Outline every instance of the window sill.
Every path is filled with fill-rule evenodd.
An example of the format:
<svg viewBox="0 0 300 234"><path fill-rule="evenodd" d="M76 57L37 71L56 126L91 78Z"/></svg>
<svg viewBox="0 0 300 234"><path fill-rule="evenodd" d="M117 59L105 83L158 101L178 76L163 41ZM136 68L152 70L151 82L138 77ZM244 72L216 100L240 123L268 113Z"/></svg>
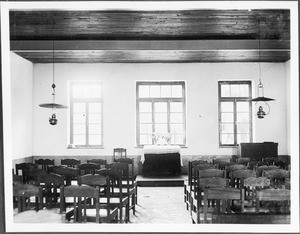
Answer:
<svg viewBox="0 0 300 234"><path fill-rule="evenodd" d="M135 146L135 148L143 149L144 146L142 145L140 146ZM181 148L189 148L187 146L181 145L177 145ZM178 146L176 145L170 145L173 146Z"/></svg>
<svg viewBox="0 0 300 234"><path fill-rule="evenodd" d="M104 149L104 147L100 146L67 146L67 149Z"/></svg>
<svg viewBox="0 0 300 234"><path fill-rule="evenodd" d="M219 148L237 148L240 146L236 145L231 145L225 146L227 145L221 145L223 146L219 146Z"/></svg>

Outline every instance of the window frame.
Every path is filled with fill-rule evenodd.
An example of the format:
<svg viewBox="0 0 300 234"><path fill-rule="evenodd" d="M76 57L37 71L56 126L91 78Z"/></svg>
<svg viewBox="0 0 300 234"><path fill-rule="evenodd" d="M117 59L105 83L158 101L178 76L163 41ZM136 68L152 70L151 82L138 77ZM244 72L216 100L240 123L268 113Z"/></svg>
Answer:
<svg viewBox="0 0 300 234"><path fill-rule="evenodd" d="M88 149L95 148L103 148L103 82L99 81L71 81L70 84L70 93L69 97L70 103L70 108L69 117L70 121L69 142L69 147L67 148L90 148ZM85 137L86 144L84 145L76 145L72 142L74 142L73 136L74 138L73 129L73 113L74 103L85 103L86 108L85 112L86 116L85 127L86 132ZM99 145L89 145L89 135L90 137L89 130L89 104L92 103L101 103L101 141ZM101 97L99 98L74 98L73 96L74 88L73 90L74 85L82 85L96 84L101 86Z"/></svg>
<svg viewBox="0 0 300 234"><path fill-rule="evenodd" d="M238 80L234 81L218 81L218 106L219 138L219 147L238 147L239 143L237 141L237 102L248 102L249 104L249 143L253 142L253 127L252 106L252 102L250 101L252 98L252 82L249 80ZM234 143L232 144L222 144L222 130L221 113L222 115L221 108L221 103L224 102L232 102L233 104L233 113L234 117L233 121L234 125ZM247 97L221 97L221 86L225 84L231 84L229 85L239 84L247 84L249 88L249 96Z"/></svg>
<svg viewBox="0 0 300 234"><path fill-rule="evenodd" d="M183 135L183 144L169 144L172 145L177 145L181 147L186 147L187 140L186 131L186 90L185 81L137 81L136 84L136 143L137 147L143 147L144 145L140 143L140 120L139 115L140 111L139 108L139 103L142 102L151 102L152 108L151 116L152 120L151 124L152 126L152 132L154 132L154 128L155 123L154 116L155 116L154 107L155 103L167 102L167 126L168 132L169 134L171 130L170 127L171 126L170 119L170 102L179 102L183 104L182 110L183 120L183 128L184 126ZM182 87L182 97L180 98L175 97L173 98L164 98L166 97L160 98L155 98L151 97L143 98L145 97L139 98L139 86L141 85L181 85ZM153 138L152 140L152 144L148 144L150 145L154 145Z"/></svg>

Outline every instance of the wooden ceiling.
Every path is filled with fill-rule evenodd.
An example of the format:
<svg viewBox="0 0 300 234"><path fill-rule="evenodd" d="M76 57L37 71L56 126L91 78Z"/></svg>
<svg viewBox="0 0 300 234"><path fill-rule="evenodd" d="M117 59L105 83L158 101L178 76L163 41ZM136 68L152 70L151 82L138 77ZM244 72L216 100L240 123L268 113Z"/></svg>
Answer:
<svg viewBox="0 0 300 234"><path fill-rule="evenodd" d="M208 10L162 11L34 11L10 11L10 28L11 50L23 57L35 63L62 62L76 62L80 63L91 62L255 62L259 61L266 62L284 62L290 59L290 10Z"/></svg>

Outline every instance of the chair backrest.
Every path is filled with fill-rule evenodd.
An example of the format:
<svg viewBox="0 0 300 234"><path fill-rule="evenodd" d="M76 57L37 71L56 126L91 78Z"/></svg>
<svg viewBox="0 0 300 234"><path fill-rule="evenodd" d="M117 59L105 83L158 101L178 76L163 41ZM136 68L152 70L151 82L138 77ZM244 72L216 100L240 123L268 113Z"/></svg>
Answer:
<svg viewBox="0 0 300 234"><path fill-rule="evenodd" d="M265 171L271 170L278 169L278 167L274 165L269 166L267 165L263 165L256 168L257 175L255 176L260 177L261 177L264 170Z"/></svg>
<svg viewBox="0 0 300 234"><path fill-rule="evenodd" d="M100 208L99 199L99 188L95 188L91 186L85 186L71 185L65 187L61 189L61 200L63 203L61 213L65 213L65 198L68 197L73 197L74 201L73 203L74 217L74 222L76 223L87 222L87 214L86 209L91 208L91 204L87 201L89 197L93 199L95 204L94 203L93 207L95 210L95 222L98 223L100 222L100 216L99 212ZM102 183L106 183L106 178L104 182Z"/></svg>
<svg viewBox="0 0 300 234"><path fill-rule="evenodd" d="M275 169L273 170L263 171L263 176L269 178L270 178L271 182L271 187L281 188L281 187L285 186L285 182L287 178L290 178L290 171L282 169Z"/></svg>
<svg viewBox="0 0 300 234"><path fill-rule="evenodd" d="M225 161L219 161L218 165L217 163L217 168L223 170L227 169L225 168L231 165L235 165L236 163L237 162Z"/></svg>
<svg viewBox="0 0 300 234"><path fill-rule="evenodd" d="M221 177L225 178L226 174L224 170L217 169L213 168L209 169L205 169L201 170L198 171L198 178L211 177Z"/></svg>
<svg viewBox="0 0 300 234"><path fill-rule="evenodd" d="M61 159L61 165L67 165L65 166L76 168L80 163L81 165L81 160L71 159Z"/></svg>
<svg viewBox="0 0 300 234"><path fill-rule="evenodd" d="M91 174L95 174L95 172L98 168L99 170L99 165L94 163L82 163L84 164L79 164L78 167L80 175Z"/></svg>
<svg viewBox="0 0 300 234"><path fill-rule="evenodd" d="M267 162L269 166L270 165L276 165L277 162L281 160L277 157L266 157L262 158L263 163L264 162Z"/></svg>
<svg viewBox="0 0 300 234"><path fill-rule="evenodd" d="M77 179L79 175L79 170L76 168L69 167L63 166L53 166L52 168L51 166L51 171L54 173L64 176L64 177L66 184L66 185L70 185L72 180L75 179Z"/></svg>
<svg viewBox="0 0 300 234"><path fill-rule="evenodd" d="M17 164L15 165L16 171L16 173L17 177L20 173L21 170L22 175L22 182L24 183L28 183L29 177L28 179L28 175L29 171L37 168L37 165L36 165L32 163L19 163L21 164Z"/></svg>
<svg viewBox="0 0 300 234"><path fill-rule="evenodd" d="M127 149L123 148L114 148L113 151L113 161L114 161L118 158L126 158L127 156Z"/></svg>
<svg viewBox="0 0 300 234"><path fill-rule="evenodd" d="M136 179L137 173L135 170L134 165L135 165L134 163L134 159L130 158L118 158L120 159L116 159L115 162L126 163L129 165L129 175L131 180L134 181Z"/></svg>
<svg viewBox="0 0 300 234"><path fill-rule="evenodd" d="M267 165L267 162L257 161L253 160L255 161L250 161L248 164L249 169L253 170L254 168L256 171L259 166Z"/></svg>
<svg viewBox="0 0 300 234"><path fill-rule="evenodd" d="M256 171L252 170L244 169L240 169L242 170L238 170L232 171L230 176L231 186L234 187L240 188L241 186L241 180L244 179L251 177L255 177L256 175Z"/></svg>
<svg viewBox="0 0 300 234"><path fill-rule="evenodd" d="M251 160L251 158L250 158L244 157L246 158L238 158L237 161L238 164L248 165Z"/></svg>
<svg viewBox="0 0 300 234"><path fill-rule="evenodd" d="M277 209L273 212L280 213L289 213L290 211L290 190L286 189L279 189L269 188L271 189L266 189L260 190L256 192L256 202L257 200L256 212L259 212L260 210L260 201L264 201L267 202L269 201L278 202L278 204L276 207L276 203L272 203L272 208ZM281 210L285 210L283 212L279 211ZM285 207L284 205L285 203Z"/></svg>
<svg viewBox="0 0 300 234"><path fill-rule="evenodd" d="M48 170L50 164L51 165L55 165L54 160L55 159L49 160L51 159L36 159L35 162L35 164L41 166L41 169Z"/></svg>
<svg viewBox="0 0 300 234"><path fill-rule="evenodd" d="M106 168L107 162L107 160L103 159L91 159L86 161L88 162L86 163L94 163L98 165L99 167L99 169L104 168Z"/></svg>

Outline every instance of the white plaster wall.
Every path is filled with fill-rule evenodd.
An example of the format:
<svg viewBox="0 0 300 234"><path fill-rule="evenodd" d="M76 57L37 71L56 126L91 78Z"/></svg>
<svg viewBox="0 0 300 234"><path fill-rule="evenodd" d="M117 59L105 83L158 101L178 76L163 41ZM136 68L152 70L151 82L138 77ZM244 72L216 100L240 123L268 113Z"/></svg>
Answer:
<svg viewBox="0 0 300 234"><path fill-rule="evenodd" d="M38 107L38 103L51 102L52 64L34 64L34 155L39 156L55 155L59 156L72 155L111 155L114 147L127 147L129 155L137 155L141 153L141 149L135 147L135 82L143 80L186 80L187 106L187 137L188 143L187 148L182 149L182 155L230 155L238 153L236 148L219 148L218 129L218 80L253 80L253 90L256 92L259 73L258 63L221 63L201 64L194 63L192 64L55 64L55 78L57 87L56 91L58 103L67 104L68 100L67 84L68 80L99 80L103 82L104 116L104 149L67 149L67 139L68 125L67 110L58 110L58 116L59 122L57 126L49 126L48 119L51 114L51 110ZM262 81L265 87L265 95L276 98L276 101L271 103L271 113L264 120L254 120L255 142L268 141L274 141L279 143L279 154L287 154L286 115L285 63L262 63Z"/></svg>
<svg viewBox="0 0 300 234"><path fill-rule="evenodd" d="M12 141L13 145L12 150L12 159L18 159L33 156L33 64L12 52L10 53L11 63L11 99L12 107L11 111L12 125Z"/></svg>

